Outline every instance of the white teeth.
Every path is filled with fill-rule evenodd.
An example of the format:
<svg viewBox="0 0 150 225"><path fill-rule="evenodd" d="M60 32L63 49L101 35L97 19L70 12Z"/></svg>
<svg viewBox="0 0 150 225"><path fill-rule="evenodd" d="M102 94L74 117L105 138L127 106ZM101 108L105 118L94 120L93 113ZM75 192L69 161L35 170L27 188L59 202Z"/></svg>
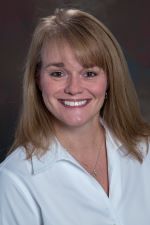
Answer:
<svg viewBox="0 0 150 225"><path fill-rule="evenodd" d="M76 106L81 106L86 104L87 102L87 100L83 100L81 101L63 101L64 105L73 107Z"/></svg>

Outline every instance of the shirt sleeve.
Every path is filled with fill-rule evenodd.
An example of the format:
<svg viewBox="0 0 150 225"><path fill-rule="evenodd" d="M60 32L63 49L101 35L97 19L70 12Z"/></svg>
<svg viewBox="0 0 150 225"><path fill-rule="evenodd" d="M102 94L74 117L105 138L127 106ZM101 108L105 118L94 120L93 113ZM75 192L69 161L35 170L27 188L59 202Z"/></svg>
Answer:
<svg viewBox="0 0 150 225"><path fill-rule="evenodd" d="M34 200L31 194L27 188L16 175L4 169L0 171L0 224L3 225L28 225L26 224L42 225L40 214L40 210L38 206Z"/></svg>

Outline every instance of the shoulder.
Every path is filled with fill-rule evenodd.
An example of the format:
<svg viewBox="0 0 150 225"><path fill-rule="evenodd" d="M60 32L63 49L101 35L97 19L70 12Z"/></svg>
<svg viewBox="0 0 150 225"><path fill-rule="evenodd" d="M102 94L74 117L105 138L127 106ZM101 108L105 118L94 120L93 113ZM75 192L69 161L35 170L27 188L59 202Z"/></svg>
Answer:
<svg viewBox="0 0 150 225"><path fill-rule="evenodd" d="M0 178L1 190L1 194L0 198L1 202L3 202L8 198L13 201L13 199L20 195L21 192L22 194L22 189L24 188L23 181L24 177L26 177L30 174L29 171L29 167L26 159L26 155L23 147L19 147L6 158L0 165Z"/></svg>
<svg viewBox="0 0 150 225"><path fill-rule="evenodd" d="M2 174L7 171L7 173L9 172L13 174L18 174L26 175L31 173L31 164L30 160L27 160L26 157L25 149L23 147L19 147L7 157L0 165L0 174Z"/></svg>
<svg viewBox="0 0 150 225"><path fill-rule="evenodd" d="M26 155L25 150L23 147L18 147L15 151L10 154L0 165L0 180L1 188L0 203L0 207L3 201L7 204L11 204L14 200L19 202L22 202L23 199L25 203L27 199L31 199L31 202L33 202L31 198L31 192L29 188L28 189L28 184L30 184L31 188L33 184L32 173L32 166L31 161L26 159Z"/></svg>
<svg viewBox="0 0 150 225"><path fill-rule="evenodd" d="M0 165L0 184L1 188L0 193L1 191L0 198L0 213L1 217L0 221L4 224L10 224L15 225L17 220L19 222L16 224L42 224L39 222L40 218L38 207L33 197L32 198L33 192L33 188L30 170L30 164L28 160L26 159L26 155L24 149L20 147L17 149L6 158ZM23 219L25 214L27 216L26 220ZM31 187L29 189L28 187L28 183L29 183ZM16 202L18 204L13 204Z"/></svg>

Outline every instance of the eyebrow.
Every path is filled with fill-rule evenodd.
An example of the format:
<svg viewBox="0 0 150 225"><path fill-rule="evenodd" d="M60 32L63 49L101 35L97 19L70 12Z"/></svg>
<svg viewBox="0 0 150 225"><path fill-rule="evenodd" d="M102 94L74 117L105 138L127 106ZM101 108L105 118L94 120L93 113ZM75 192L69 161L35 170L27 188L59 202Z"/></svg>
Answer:
<svg viewBox="0 0 150 225"><path fill-rule="evenodd" d="M57 63L50 63L45 66L45 68L47 68L51 66L60 67L61 68L65 66L64 63L59 62Z"/></svg>

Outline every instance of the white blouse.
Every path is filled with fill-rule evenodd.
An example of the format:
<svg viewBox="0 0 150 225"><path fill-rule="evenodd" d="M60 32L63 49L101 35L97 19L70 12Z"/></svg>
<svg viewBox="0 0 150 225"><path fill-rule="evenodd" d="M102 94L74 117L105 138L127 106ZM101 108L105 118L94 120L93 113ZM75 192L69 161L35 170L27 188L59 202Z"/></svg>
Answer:
<svg viewBox="0 0 150 225"><path fill-rule="evenodd" d="M40 159L34 156L31 160L26 160L24 149L21 147L17 149L0 165L0 225L89 225L150 225L150 151L145 157L143 164L142 164L125 154L125 149L113 136L107 128L106 131L106 140L108 160L109 184L109 198L99 183L62 147L58 141L54 141L47 153ZM141 142L140 147L145 151L145 144Z"/></svg>

